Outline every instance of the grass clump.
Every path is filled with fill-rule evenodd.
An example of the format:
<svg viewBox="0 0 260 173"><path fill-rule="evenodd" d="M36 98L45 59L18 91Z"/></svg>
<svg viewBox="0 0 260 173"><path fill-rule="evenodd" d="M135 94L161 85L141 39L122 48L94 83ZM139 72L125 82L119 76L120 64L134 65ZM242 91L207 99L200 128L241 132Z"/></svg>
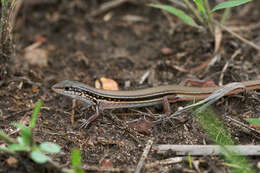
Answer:
<svg viewBox="0 0 260 173"><path fill-rule="evenodd" d="M226 162L226 166L230 167L232 172L235 173L252 173L256 172L252 167L252 166L248 161L246 157L239 155L239 151L235 151L230 148L225 147L228 145L235 145L235 143L232 139L232 137L230 133L226 130L221 121L217 118L215 114L211 109L207 108L201 112L197 112L196 115L197 120L201 126L205 131L210 139L221 147L224 158Z"/></svg>
<svg viewBox="0 0 260 173"><path fill-rule="evenodd" d="M67 173L83 173L81 155L79 150L75 149L72 150L71 159L71 165L72 169L61 168L57 163L53 162L51 158L44 153L52 154L56 154L60 152L61 148L60 146L54 143L50 142L44 142L38 145L34 142L33 137L33 130L35 127L37 118L43 103L42 101L38 101L34 109L33 108L32 118L28 126L18 123L13 123L13 125L21 131L21 136L19 136L15 139L12 138L7 135L1 130L0 131L0 140L3 140L7 145L7 147L0 146L0 152L5 153L11 154L13 155L21 153L27 153L30 158L35 162L39 164L43 164L47 162L48 162L58 169L62 172Z"/></svg>
<svg viewBox="0 0 260 173"><path fill-rule="evenodd" d="M54 143L48 142L44 142L39 145L36 145L33 139L33 135L32 134L33 130L35 127L38 114L42 105L42 101L38 101L33 111L32 118L28 127L22 124L18 123L13 123L13 125L21 131L21 136L19 136L15 139L9 137L2 131L0 131L0 139L4 140L8 145L8 147L0 147L0 151L5 152L12 154L14 154L17 152L25 152L29 153L30 158L37 163L43 164L44 163L51 160L50 157L45 154L46 153L54 154L60 152L60 146Z"/></svg>
<svg viewBox="0 0 260 173"><path fill-rule="evenodd" d="M222 16L220 23L224 24L226 20L229 13L230 8L242 5L249 2L254 0L233 0L222 2L216 5L215 7L211 8L209 4L208 0L193 0L193 3L188 0L181 0L184 5L189 11L190 14L188 14L182 10L180 9L174 8L173 6L169 5L150 4L149 6L156 8L158 8L166 11L176 16L182 20L185 23L193 27L200 28L202 27L208 29L213 36L214 32L214 21L212 17L212 14L216 11L220 10L225 9L225 11ZM193 19L195 17L196 21Z"/></svg>

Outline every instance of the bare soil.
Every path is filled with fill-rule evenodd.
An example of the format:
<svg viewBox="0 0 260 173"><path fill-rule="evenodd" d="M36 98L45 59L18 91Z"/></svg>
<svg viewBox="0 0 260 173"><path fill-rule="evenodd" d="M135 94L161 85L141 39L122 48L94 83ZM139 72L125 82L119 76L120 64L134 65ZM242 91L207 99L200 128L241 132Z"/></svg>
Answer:
<svg viewBox="0 0 260 173"><path fill-rule="evenodd" d="M187 79L202 79L213 80L217 85L221 80L224 84L236 81L242 81L260 79L260 55L258 51L237 39L227 32L223 32L222 44L217 53L220 57L212 66L206 65L215 57L214 50L214 38L211 34L186 25L176 18L170 15L166 17L160 10L151 8L141 2L135 3L130 2L122 4L99 15L90 17L91 13L96 12L105 1L85 1L81 0L67 1L50 1L25 2L19 10L15 27L15 53L10 65L12 69L10 78L0 86L0 128L13 137L20 135L10 123L17 122L28 124L31 114L36 102L40 99L44 101L44 105L41 111L34 134L34 140L38 143L45 141L55 142L62 147L62 152L51 157L63 167L70 167L70 153L72 148L78 148L82 154L82 161L85 168L90 171L115 168L125 172L135 169L139 161L148 140L153 138L153 144L213 144L195 119L191 119L188 115L184 115L178 120L173 120L153 126L139 125L128 126L126 122L145 116L128 109L106 111L86 129L80 129L80 120L91 115L93 111L81 111L84 106L80 101L73 104L72 99L56 94L51 90L51 86L58 82L66 79L79 81L94 86L95 81L103 77L114 79L122 90L144 88L166 84L177 84ZM226 117L227 116L246 124L245 118L254 117L260 117L260 99L259 90L225 98L213 105L213 109L232 135L234 140L238 144L259 144L259 133L246 130ZM259 39L260 31L259 23L260 13L260 1L255 1L246 5L233 9L227 26L232 26L239 35L260 45ZM193 161L198 161L199 165L191 168L186 160L176 164L162 165L158 164L149 168L144 168L142 172L228 172L229 168L223 164L224 160L220 157L208 156L204 157L192 157ZM18 164L8 164L9 155L0 154L0 172L58 172L48 165L37 165L25 156L17 156ZM160 160L175 157L175 153L159 154L152 148L145 162L147 164ZM181 106L190 105L189 101L172 104L172 111L177 110ZM256 170L259 157L248 157ZM27 51L32 52L29 57L34 56L39 58L35 64L26 56ZM162 113L162 107L147 107L154 113ZM149 72L147 79L140 85L140 81L145 72ZM223 68L227 62L231 62L223 74ZM241 51L238 55L230 61L236 51ZM174 22L175 28L170 27L169 21ZM41 43L31 50L27 47ZM146 113L147 109L135 109ZM223 81L220 75L224 74ZM139 127L139 130L130 127ZM251 27L257 24L259 27Z"/></svg>

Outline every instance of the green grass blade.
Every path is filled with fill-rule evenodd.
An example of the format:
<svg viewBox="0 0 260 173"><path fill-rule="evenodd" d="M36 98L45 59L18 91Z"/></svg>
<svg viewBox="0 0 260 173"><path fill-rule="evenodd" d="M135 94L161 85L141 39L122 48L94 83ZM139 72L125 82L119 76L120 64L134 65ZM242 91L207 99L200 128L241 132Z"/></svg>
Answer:
<svg viewBox="0 0 260 173"><path fill-rule="evenodd" d="M158 8L166 11L178 17L184 22L189 25L194 27L198 27L198 26L194 20L183 11L175 8L171 6L167 5L150 4L149 4L149 6L156 8Z"/></svg>
<svg viewBox="0 0 260 173"><path fill-rule="evenodd" d="M202 0L193 0L195 3L200 12L200 13L204 15L205 14L205 10Z"/></svg>
<svg viewBox="0 0 260 173"><path fill-rule="evenodd" d="M220 3L214 7L211 11L212 12L216 11L217 10L228 8L229 8L241 5L249 2L253 0L231 0L233 1L228 1Z"/></svg>
<svg viewBox="0 0 260 173"><path fill-rule="evenodd" d="M248 161L246 157L238 155L238 151L234 151L231 149L224 146L227 145L233 145L235 144L230 133L228 132L219 119L211 109L208 108L203 111L196 114L196 117L198 121L201 126L206 132L209 138L215 142L217 144L221 146L222 152L223 155L226 161L230 166L232 165L231 169L233 173L254 173L255 171L252 166L252 164Z"/></svg>
<svg viewBox="0 0 260 173"><path fill-rule="evenodd" d="M35 127L36 122L38 115L39 112L41 107L42 107L43 103L41 100L39 100L36 105L33 111L32 118L30 122L30 125L29 126L31 129Z"/></svg>
<svg viewBox="0 0 260 173"><path fill-rule="evenodd" d="M72 152L71 157L72 169L73 169L75 173L84 173L83 169L82 168L81 154L79 150L77 149L73 149Z"/></svg>
<svg viewBox="0 0 260 173"><path fill-rule="evenodd" d="M232 139L232 137L225 128L222 123L215 114L212 109L208 108L203 111L198 113L197 113L196 117L199 123L206 132L210 139L214 141L216 144L223 145L234 145L234 143Z"/></svg>
<svg viewBox="0 0 260 173"><path fill-rule="evenodd" d="M257 125L260 126L260 119L256 118L247 118L246 120L251 124Z"/></svg>
<svg viewBox="0 0 260 173"><path fill-rule="evenodd" d="M13 123L13 127L14 126L19 129L21 130L21 134L23 142L24 145L29 146L30 146L31 142L31 140L32 132L30 128L22 124L18 123Z"/></svg>

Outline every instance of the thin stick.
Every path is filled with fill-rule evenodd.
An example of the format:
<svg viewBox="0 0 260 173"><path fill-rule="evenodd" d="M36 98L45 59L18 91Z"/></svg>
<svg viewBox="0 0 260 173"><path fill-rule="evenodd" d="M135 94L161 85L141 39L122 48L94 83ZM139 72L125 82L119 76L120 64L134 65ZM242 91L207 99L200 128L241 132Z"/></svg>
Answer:
<svg viewBox="0 0 260 173"><path fill-rule="evenodd" d="M109 167L93 166L86 165L82 167L84 168L83 169L87 172L89 171L102 172L111 172L109 173L116 172L133 172L134 170L134 168L130 167L130 166L126 168L117 168ZM66 173L70 173L72 172L68 172Z"/></svg>
<svg viewBox="0 0 260 173"><path fill-rule="evenodd" d="M15 139L10 137L1 130L0 131L0 139L7 143L8 144L15 144L16 142L16 140Z"/></svg>
<svg viewBox="0 0 260 173"><path fill-rule="evenodd" d="M221 146L217 145L157 145L152 148L155 150L157 150L157 153L165 153L169 150L173 151L177 156L189 155L193 156L204 155L202 156L213 155L218 155L223 154ZM228 148L226 149L230 149L233 151L239 151L235 153L237 154L240 155L248 155L255 156L260 155L260 149L259 151L260 145L228 145L224 147Z"/></svg>
<svg viewBox="0 0 260 173"><path fill-rule="evenodd" d="M151 72L150 70L146 71L141 77L141 78L138 83L141 84L143 84L146 79L147 79Z"/></svg>
<svg viewBox="0 0 260 173"><path fill-rule="evenodd" d="M260 139L259 137L260 133L260 131L251 127L250 126L239 121L228 116L226 116L224 117L228 119L239 126L241 130L245 132L246 133L250 132L254 132L257 136L253 135L257 138ZM248 130L248 132L247 132L244 130L242 129L244 128ZM252 135L254 134L250 133L248 133Z"/></svg>
<svg viewBox="0 0 260 173"><path fill-rule="evenodd" d="M249 31L257 29L260 27L260 22L252 24L245 26L246 25L239 26L235 26L234 27L232 26L227 27L232 31L234 32L239 31Z"/></svg>
<svg viewBox="0 0 260 173"><path fill-rule="evenodd" d="M252 42L242 37L236 33L231 30L227 27L223 25L216 21L213 21L218 25L224 30L228 32L233 35L233 36L237 38L246 44L256 49L256 50L260 50L260 47Z"/></svg>
<svg viewBox="0 0 260 173"><path fill-rule="evenodd" d="M153 139L149 139L144 150L142 155L138 163L137 167L135 171L135 173L140 173L141 169L143 166L143 164L145 160L146 159L149 152L153 143Z"/></svg>
<svg viewBox="0 0 260 173"><path fill-rule="evenodd" d="M117 8L116 7L121 5L129 1L130 0L112 0L114 1L109 1L105 3L102 4L100 8L90 14L90 16L95 17L113 8Z"/></svg>
<svg viewBox="0 0 260 173"><path fill-rule="evenodd" d="M75 113L76 103L76 99L73 99L72 102L72 107L71 120L71 124L73 125L75 121Z"/></svg>
<svg viewBox="0 0 260 173"><path fill-rule="evenodd" d="M226 63L222 69L219 81L219 86L222 86L223 85L223 81L224 75L228 67L237 56L238 55L241 53L241 49L239 49L235 51L231 57Z"/></svg>
<svg viewBox="0 0 260 173"><path fill-rule="evenodd" d="M174 158L170 158L163 160L158 160L154 162L147 164L145 164L145 168L149 168L156 167L159 165L166 165L179 163L185 160L187 160L183 157L172 157Z"/></svg>

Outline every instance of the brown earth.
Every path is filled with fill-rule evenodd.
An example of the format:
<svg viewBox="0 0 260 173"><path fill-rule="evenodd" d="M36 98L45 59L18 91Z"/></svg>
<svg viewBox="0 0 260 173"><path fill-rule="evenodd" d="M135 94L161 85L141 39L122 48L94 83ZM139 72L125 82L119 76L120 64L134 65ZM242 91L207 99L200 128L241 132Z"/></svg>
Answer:
<svg viewBox="0 0 260 173"><path fill-rule="evenodd" d="M82 154L84 168L90 170L95 168L100 170L108 165L126 172L136 168L148 140L153 138L153 144L212 144L211 140L207 137L195 119L190 119L188 114L178 119L152 126L145 124L131 126L139 127L139 131L127 126L127 122L144 116L131 110L125 109L111 111L106 111L86 129L79 129L81 118L91 116L91 111L81 112L84 105L78 101L74 107L71 99L57 94L51 90L51 86L58 82L66 79L79 81L94 86L95 80L105 77L115 80L119 85L119 89L129 89L144 88L166 84L179 83L187 79L203 79L212 80L218 84L220 80L225 84L230 82L260 79L260 55L258 51L237 39L227 32L223 32L222 44L217 53L220 57L213 65L207 66L208 62L214 58L214 37L208 33L186 25L171 15L165 16L160 10L151 8L141 2L135 3L130 2L122 4L99 15L90 17L106 1L85 1L81 0L67 1L47 1L25 2L19 10L15 27L15 54L11 62L11 77L1 84L0 89L0 127L14 138L19 134L10 123L17 122L28 124L35 103L40 99L44 102L34 133L34 140L38 143L49 141L59 144L62 148L62 152L51 157L57 162L63 167L70 167L70 152L72 148L78 148ZM216 113L232 135L237 144L259 144L259 133L246 130L226 117L234 119L246 124L245 117L260 117L260 98L259 91L227 97L216 103L213 107ZM260 13L260 1L253 2L233 9L227 26L232 26L239 35L260 45L259 39L260 31L259 23ZM221 157L206 156L208 157L192 157L194 163L198 160L199 166L190 168L188 162L184 161L176 164L163 165L157 164L153 167L144 169L144 172L228 172L228 168ZM18 165L8 165L7 160L11 157L3 153L0 157L0 172L47 172L56 171L45 165L36 165L25 156L17 156ZM159 154L152 148L144 164L175 157L175 153ZM185 102L179 102L172 105L172 110L191 103ZM161 113L163 108L159 107L148 107L153 113ZM259 157L249 157L250 162L256 167ZM231 62L224 73L223 81L221 78L222 70L227 62ZM142 84L138 83L146 72L150 72L147 78ZM175 22L175 29L169 25L169 21ZM238 51L241 52L230 61L231 57ZM146 108L136 110L147 112ZM35 56L36 60L31 58Z"/></svg>

